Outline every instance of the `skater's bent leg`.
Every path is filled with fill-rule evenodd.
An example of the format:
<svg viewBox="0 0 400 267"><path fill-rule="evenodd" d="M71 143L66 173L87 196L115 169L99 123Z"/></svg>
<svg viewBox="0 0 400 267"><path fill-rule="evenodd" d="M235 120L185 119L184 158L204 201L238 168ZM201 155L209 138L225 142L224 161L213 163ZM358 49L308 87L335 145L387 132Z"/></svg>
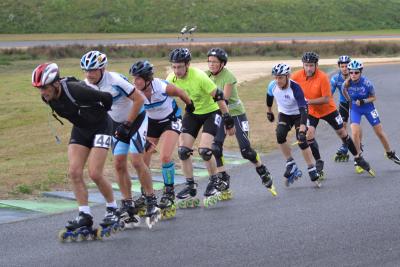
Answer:
<svg viewBox="0 0 400 267"><path fill-rule="evenodd" d="M361 128L359 124L355 123L351 123L352 138L353 140L354 145L356 148L357 152L361 151L360 150L360 136Z"/></svg>
<svg viewBox="0 0 400 267"><path fill-rule="evenodd" d="M288 159L292 157L291 150L290 146L289 146L286 141L285 143L281 144L279 144L280 150L281 150L283 155L284 155L285 159Z"/></svg>
<svg viewBox="0 0 400 267"><path fill-rule="evenodd" d="M213 139L214 141L214 136L208 133L203 133L201 134L199 146L198 150L200 155L204 161L210 176L213 175L217 174L217 167L215 158L213 155L212 148L211 150Z"/></svg>
<svg viewBox="0 0 400 267"><path fill-rule="evenodd" d="M305 161L308 167L314 166L313 156L311 150L309 146L307 149L302 150L302 154Z"/></svg>
<svg viewBox="0 0 400 267"><path fill-rule="evenodd" d="M128 155L115 155L114 158L114 165L116 173L116 176L120 191L123 199L128 199L132 198L131 187L131 178L128 171L127 156Z"/></svg>
<svg viewBox="0 0 400 267"><path fill-rule="evenodd" d="M89 148L76 144L70 144L68 147L68 155L69 165L68 174L71 181L73 191L76 198L79 206L88 206L88 192L85 184L83 178L83 172L84 166L89 154L90 150Z"/></svg>
<svg viewBox="0 0 400 267"><path fill-rule="evenodd" d="M179 134L173 131L168 130L163 133L160 138L161 147L160 148L160 157L161 163L167 163L172 161L172 155L175 149L179 138Z"/></svg>
<svg viewBox="0 0 400 267"><path fill-rule="evenodd" d="M375 134L377 135L385 150L385 152L391 152L391 150L389 142L387 136L383 130L382 124L380 123L374 126L373 127Z"/></svg>
<svg viewBox="0 0 400 267"><path fill-rule="evenodd" d="M315 160L320 160L321 158L317 141L315 139L315 131L316 131L315 127L311 126L309 126L307 130L306 136L307 140L308 143L312 152L312 154Z"/></svg>
<svg viewBox="0 0 400 267"><path fill-rule="evenodd" d="M153 186L150 172L149 167L145 164L144 160L143 153L130 153L131 160L133 168L135 169L139 178L140 183L144 190L146 195L151 195L154 193L153 188Z"/></svg>
<svg viewBox="0 0 400 267"><path fill-rule="evenodd" d="M104 169L105 162L109 151L103 148L97 148L95 147L91 149L90 154L88 160L88 166L89 176L96 184L99 190L102 194L107 202L108 203L114 203L113 191L110 182L105 178L103 173Z"/></svg>
<svg viewBox="0 0 400 267"><path fill-rule="evenodd" d="M191 156L193 152L192 148L195 140L195 138L191 135L187 133L181 133L180 137L179 135L179 140L178 155L181 161L182 169L183 172L186 178L193 178L193 168Z"/></svg>

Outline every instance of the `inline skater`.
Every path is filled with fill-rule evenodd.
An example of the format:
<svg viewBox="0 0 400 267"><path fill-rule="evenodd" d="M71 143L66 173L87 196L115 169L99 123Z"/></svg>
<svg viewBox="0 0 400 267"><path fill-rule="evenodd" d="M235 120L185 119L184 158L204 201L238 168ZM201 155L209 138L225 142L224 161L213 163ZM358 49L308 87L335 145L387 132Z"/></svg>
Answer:
<svg viewBox="0 0 400 267"><path fill-rule="evenodd" d="M164 187L163 194L160 200L159 205L162 211L163 218L167 218L174 217L176 213L174 184L175 166L172 155L176 147L181 132L182 122L181 110L173 97L179 97L186 105L186 112L192 113L194 109L193 103L185 92L172 84L158 78L154 78L154 69L152 64L146 60L140 60L132 65L129 72L133 77L133 83L136 89L140 90L144 94L145 98L144 107L149 118L149 125L147 135L147 142L145 148L144 161L150 168L151 158L158 144L160 143L160 158L162 166L162 174L164 182Z"/></svg>
<svg viewBox="0 0 400 267"><path fill-rule="evenodd" d="M198 147L198 152L205 163L210 176L208 184L204 194L204 206L207 207L215 204L220 197L220 191L223 181L219 179L216 164L215 158L212 151L212 144L220 123L224 123L226 130L229 135L233 135L235 131L234 122L228 111L224 98L224 94L204 72L196 68L190 67L191 54L188 48L176 48L170 54L169 58L173 72L168 75L167 80L171 83L184 90L189 96L192 101L195 108L193 113L186 112L183 118L182 125L182 132L179 139L178 155L181 161L184 174L186 178L186 187L177 194L177 198L181 200L179 207L191 207L199 205L199 200L195 198L197 191L197 185L194 180L192 163L193 145L201 128L203 128Z"/></svg>
<svg viewBox="0 0 400 267"><path fill-rule="evenodd" d="M302 89L297 83L290 79L290 66L283 63L279 63L272 68L272 75L275 79L269 83L266 96L267 114L267 118L270 122L274 122L275 118L272 108L275 97L278 108L278 123L276 131L277 142L286 160L286 169L284 173L286 186L288 186L297 179L302 176L302 172L298 168L291 153L291 149L286 140L288 133L294 125L296 132L296 136L298 143L308 167L308 171L311 181L315 183L317 187L321 186L320 178L315 166L311 150L306 139L307 125L307 106Z"/></svg>
<svg viewBox="0 0 400 267"><path fill-rule="evenodd" d="M112 121L107 112L112 106L112 96L108 93L95 91L83 82L72 77L60 78L60 72L56 63L43 63L36 67L32 74L32 85L39 89L42 100L51 107L54 116L60 116L70 121L73 125L68 147L68 175L72 184L72 188L79 207L79 215L73 220L67 222L66 229L60 232L60 240L82 238L94 237L93 218L88 202L88 191L83 178L83 171L87 161L89 176L96 184L99 190L106 200L106 214L101 225L119 227L119 216L111 185L103 175L104 166L108 150L111 144Z"/></svg>
<svg viewBox="0 0 400 267"><path fill-rule="evenodd" d="M134 205L132 198L131 182L131 178L128 172L127 159L129 154L132 165L135 169L146 195L147 210L146 215L146 222L150 228L155 224L160 216L160 212L157 206L157 199L154 193L151 176L149 169L145 163L143 154L148 122L147 118L143 105L145 99L143 95L137 90L133 86L125 77L117 73L107 71L106 66L108 62L106 54L97 51L90 51L81 57L80 67L84 70L87 83L97 90L110 93L113 97L113 103L109 114L113 121L113 146L114 166L117 179L122 196L121 205L121 218L130 228L139 224L138 210Z"/></svg>
<svg viewBox="0 0 400 267"><path fill-rule="evenodd" d="M385 149L386 157L397 164L400 164L400 160L395 151L391 149L387 136L384 131L377 111L373 103L376 99L375 88L371 81L366 78L362 73L363 69L363 65L361 61L356 60L352 60L348 65L350 76L342 85L342 90L344 95L349 102L351 102L350 114L353 139L356 146L360 146L360 124L362 116L365 116Z"/></svg>
<svg viewBox="0 0 400 267"><path fill-rule="evenodd" d="M224 96L227 102L230 114L234 121L236 131L235 135L240 148L241 154L243 158L248 160L254 164L257 173L260 177L263 185L267 187L274 197L276 192L270 172L262 162L258 154L251 146L249 138L249 123L247 119L243 103L241 101L238 95L237 86L237 80L230 70L226 68L226 66L228 59L228 54L221 48L212 48L207 52L208 60L208 69L206 73L217 86L223 90ZM217 166L220 177L226 184L226 188L223 189L223 199L227 199L231 198L231 192L229 189L230 181L230 177L225 169L223 159L223 146L226 135L224 127L221 123L212 145L213 153L216 159Z"/></svg>

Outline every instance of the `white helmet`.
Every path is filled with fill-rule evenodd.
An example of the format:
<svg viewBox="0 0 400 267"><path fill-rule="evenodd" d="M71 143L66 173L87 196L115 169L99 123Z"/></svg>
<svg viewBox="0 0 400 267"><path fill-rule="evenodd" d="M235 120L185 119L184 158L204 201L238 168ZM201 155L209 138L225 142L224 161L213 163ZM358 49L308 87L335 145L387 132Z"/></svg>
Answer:
<svg viewBox="0 0 400 267"><path fill-rule="evenodd" d="M59 73L59 69L56 63L44 63L42 64L41 64L35 68L32 74L32 85L35 87L42 87L46 85L51 84L56 81L59 80L60 75Z"/></svg>
<svg viewBox="0 0 400 267"><path fill-rule="evenodd" d="M361 61L353 60L347 65L347 68L350 70L358 70L362 71L363 67L363 65Z"/></svg>
<svg viewBox="0 0 400 267"><path fill-rule="evenodd" d="M94 70L101 69L105 67L107 63L107 56L104 54L98 51L91 51L82 56L80 64L82 70Z"/></svg>
<svg viewBox="0 0 400 267"><path fill-rule="evenodd" d="M290 74L290 66L286 64L282 63L280 63L276 65L272 68L272 75L277 76L287 75Z"/></svg>

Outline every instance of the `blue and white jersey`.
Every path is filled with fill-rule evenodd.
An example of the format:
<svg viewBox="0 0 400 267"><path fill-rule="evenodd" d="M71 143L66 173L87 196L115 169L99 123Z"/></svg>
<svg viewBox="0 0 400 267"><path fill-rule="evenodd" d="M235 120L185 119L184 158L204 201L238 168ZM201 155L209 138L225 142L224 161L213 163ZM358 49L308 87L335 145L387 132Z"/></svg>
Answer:
<svg viewBox="0 0 400 267"><path fill-rule="evenodd" d="M335 93L336 89L339 91L339 102L346 103L347 101L343 94L341 89L342 87L342 85L345 80L343 77L343 76L340 71L339 72L331 77L330 81L332 96Z"/></svg>
<svg viewBox="0 0 400 267"><path fill-rule="evenodd" d="M146 98L144 105L146 111L149 118L154 120L158 120L158 121L166 119L170 114L175 112L176 117L181 115L181 111L173 97L167 95L166 90L168 83L167 81L158 78L154 78L151 84L152 88L152 91L150 99Z"/></svg>
<svg viewBox="0 0 400 267"><path fill-rule="evenodd" d="M359 80L356 82L354 82L350 80L350 84L348 89L347 89L349 96L351 100L351 109L363 111L372 110L374 109L374 104L372 103L367 103L361 106L359 106L355 104L356 100L366 99L367 98L375 95L375 90L373 85L366 77L362 76L361 76ZM344 88L344 85L342 85L342 92Z"/></svg>
<svg viewBox="0 0 400 267"><path fill-rule="evenodd" d="M92 87L103 92L107 92L111 94L113 98L113 101L111 109L108 113L112 119L116 122L121 122L126 121L131 110L133 105L133 101L129 97L135 90L132 84L128 81L126 77L118 73L105 71L101 80L97 85L90 84L86 78L85 82Z"/></svg>
<svg viewBox="0 0 400 267"><path fill-rule="evenodd" d="M279 88L275 80L273 80L268 84L267 94L274 97L276 99L277 107L279 112L288 115L296 115L300 114L299 108L302 107L306 108L307 105L304 96L304 94L299 84L290 79L290 83L288 87L284 89Z"/></svg>

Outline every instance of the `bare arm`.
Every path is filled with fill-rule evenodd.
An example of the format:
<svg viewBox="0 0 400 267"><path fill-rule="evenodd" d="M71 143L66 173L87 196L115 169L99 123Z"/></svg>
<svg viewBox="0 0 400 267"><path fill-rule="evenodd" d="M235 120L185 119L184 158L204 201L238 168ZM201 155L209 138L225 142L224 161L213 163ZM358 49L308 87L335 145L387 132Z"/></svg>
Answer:
<svg viewBox="0 0 400 267"><path fill-rule="evenodd" d="M129 113L127 121L128 120L129 122L133 122L137 117L144 103L145 97L140 91L135 89L131 95L128 97L133 101L133 105L132 108Z"/></svg>
<svg viewBox="0 0 400 267"><path fill-rule="evenodd" d="M187 105L189 105L191 102L191 100L185 91L179 88L172 84L168 84L166 88L166 92L168 96L174 96L178 97Z"/></svg>

